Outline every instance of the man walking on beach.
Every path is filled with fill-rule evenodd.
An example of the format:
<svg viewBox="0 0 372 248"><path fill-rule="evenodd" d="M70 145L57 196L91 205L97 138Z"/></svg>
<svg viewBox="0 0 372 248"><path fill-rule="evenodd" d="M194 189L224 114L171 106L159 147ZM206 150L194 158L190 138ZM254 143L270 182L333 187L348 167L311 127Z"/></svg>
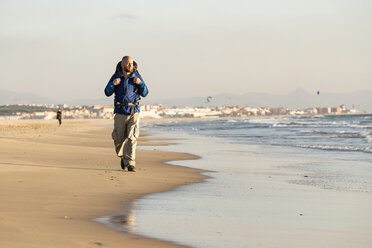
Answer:
<svg viewBox="0 0 372 248"><path fill-rule="evenodd" d="M145 97L148 93L147 87L143 79L134 66L134 62L132 58L128 56L124 56L116 71L109 81L105 89L106 96L110 96L115 92L114 103L114 111L115 115L114 120L114 129L112 133L112 137L114 141L115 148L117 156L121 157L121 167L124 171L127 167L129 171L135 172L135 152L138 136L139 138L139 114L140 110L139 105L140 96Z"/></svg>
<svg viewBox="0 0 372 248"><path fill-rule="evenodd" d="M60 108L59 108L56 115L56 118L59 122L59 127L61 125L62 121L62 112Z"/></svg>

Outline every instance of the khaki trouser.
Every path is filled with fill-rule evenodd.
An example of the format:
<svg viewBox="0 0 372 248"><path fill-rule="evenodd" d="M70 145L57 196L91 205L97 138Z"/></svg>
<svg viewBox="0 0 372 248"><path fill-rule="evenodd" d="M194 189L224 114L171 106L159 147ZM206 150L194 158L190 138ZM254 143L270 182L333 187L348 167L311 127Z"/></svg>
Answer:
<svg viewBox="0 0 372 248"><path fill-rule="evenodd" d="M117 155L123 159L125 166L132 165L130 166L135 166L135 152L138 136L139 138L139 113L134 113L133 115L115 114L114 121L114 129L112 133L112 137L114 141L115 148Z"/></svg>

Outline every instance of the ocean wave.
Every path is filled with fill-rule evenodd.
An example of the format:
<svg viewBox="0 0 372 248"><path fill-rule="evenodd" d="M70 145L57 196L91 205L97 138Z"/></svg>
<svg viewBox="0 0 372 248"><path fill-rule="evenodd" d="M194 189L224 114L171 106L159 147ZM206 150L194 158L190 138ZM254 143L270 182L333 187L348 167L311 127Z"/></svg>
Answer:
<svg viewBox="0 0 372 248"><path fill-rule="evenodd" d="M268 118L267 116L262 118L257 118L237 120L236 119L230 120L225 121L233 126L238 125L246 126L255 125L269 125L274 128L281 128L285 127L294 128L298 127L303 128L343 128L370 129L371 125L362 124L358 121L352 122L354 121L336 120L327 120L318 118L314 119L310 117L272 117Z"/></svg>
<svg viewBox="0 0 372 248"><path fill-rule="evenodd" d="M217 137L228 138L234 137L235 138L256 138L260 139L265 137L266 136L254 135L249 135L233 134L220 134L218 135L217 136Z"/></svg>
<svg viewBox="0 0 372 248"><path fill-rule="evenodd" d="M364 137L366 138L368 143L372 143L372 132L367 130L364 130L361 132Z"/></svg>
<svg viewBox="0 0 372 248"><path fill-rule="evenodd" d="M300 133L307 134L335 134L337 133L333 131L329 131L313 130L301 130Z"/></svg>
<svg viewBox="0 0 372 248"><path fill-rule="evenodd" d="M346 130L330 131L326 131L314 129L310 130L300 130L300 133L303 134L317 134L332 135L336 135L341 137L342 136L346 137L349 136L365 136L359 131Z"/></svg>
<svg viewBox="0 0 372 248"><path fill-rule="evenodd" d="M356 139L366 139L368 143L372 143L372 132L371 132L367 130L358 130L354 131L350 130L328 131L316 130L312 129L314 130L302 130L298 133L302 134L306 134L310 136L315 134L326 135L330 138L338 138L349 139L347 138Z"/></svg>
<svg viewBox="0 0 372 248"><path fill-rule="evenodd" d="M365 136L361 135L333 135L335 136L330 136L330 138L358 138L362 139L366 138Z"/></svg>
<svg viewBox="0 0 372 248"><path fill-rule="evenodd" d="M287 116L283 117L267 117L227 119L223 119L203 121L196 120L191 122L173 122L153 124L146 126L158 130L177 132L184 132L203 136L218 137L235 141L250 143L255 143L272 145L275 143L284 146L298 147L334 151L355 151L372 153L372 131L369 123L361 123L362 118L353 116L347 117L340 116L324 117L298 117Z"/></svg>
<svg viewBox="0 0 372 248"><path fill-rule="evenodd" d="M275 123L274 122L273 127L281 127L296 126L301 126L301 127L305 126L309 126L313 125L311 123L299 122L290 122L286 123L280 122L279 123Z"/></svg>
<svg viewBox="0 0 372 248"><path fill-rule="evenodd" d="M294 147L305 148L317 149L321 150L334 151L338 151L357 152L361 152L372 153L372 147L368 146L354 146L348 145L350 146L344 145L320 145L316 144L310 145L306 145L296 144L298 145L293 145Z"/></svg>
<svg viewBox="0 0 372 248"><path fill-rule="evenodd" d="M246 126L238 125L236 126L216 126L212 128L210 127L200 127L198 128L202 131L208 131L213 129L213 131L230 130L237 130L241 129L242 130L259 129L264 128L269 128L272 126L268 125L254 125Z"/></svg>
<svg viewBox="0 0 372 248"><path fill-rule="evenodd" d="M351 127L352 124L345 122L339 122L335 121L329 122L322 121L324 122L314 122L307 120L308 121L296 120L286 120L280 119L282 120L277 120L257 121L251 121L248 123L264 124L268 124L273 126L274 127L296 127L317 128L340 128ZM355 127L362 128L366 126L356 125L355 126Z"/></svg>

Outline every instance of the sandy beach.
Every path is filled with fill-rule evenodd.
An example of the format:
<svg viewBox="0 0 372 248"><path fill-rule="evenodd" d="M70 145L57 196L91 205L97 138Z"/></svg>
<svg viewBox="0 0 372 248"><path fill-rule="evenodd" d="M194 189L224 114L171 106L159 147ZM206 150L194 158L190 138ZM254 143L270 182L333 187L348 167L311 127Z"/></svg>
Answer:
<svg viewBox="0 0 372 248"><path fill-rule="evenodd" d="M130 201L150 193L170 190L178 186L202 181L205 176L200 175L201 170L164 164L167 161L193 159L198 157L188 154L147 150L137 150L137 173L124 172L120 170L119 160L115 155L111 138L113 120L64 120L60 128L55 120L17 120L17 121L0 121L0 214L0 247L184 247L179 245L117 231L93 220L98 217L117 213L129 205ZM139 145L165 145L162 139L154 140L141 136Z"/></svg>
<svg viewBox="0 0 372 248"><path fill-rule="evenodd" d="M137 149L137 173L122 172L111 141L112 120L64 120L60 128L55 120L26 120L8 121L2 120L0 126L0 247L188 247L158 239L170 240L198 248L198 243L186 242L210 239L217 244L209 247L311 247L369 247L371 243L370 207L371 203L370 193L352 187L355 177L350 181L342 173L352 173L341 169L364 165L361 161L333 160L322 157L295 156L280 147L223 143L220 138L217 143L207 137L197 137L187 140L182 136L161 133L155 136L147 136L141 131L139 146L149 146ZM108 216L115 216L114 221L125 226L134 222L140 227L138 232L123 228L114 228L95 220ZM157 192L168 192L161 198L152 197L145 205L146 214L132 206L145 196ZM341 188L318 187L317 175L323 180L330 180L338 175ZM338 167L337 173L318 173L308 169L334 164ZM165 235L148 235L159 239L144 237L149 229L162 230ZM203 168L212 172L207 174L213 177L201 184L193 184L204 180L206 176L200 174L203 170L193 168ZM171 234L169 228L180 229L181 240ZM165 224L167 220L179 216L174 227ZM178 143L177 139L183 139L179 146L165 146L171 143ZM168 161L190 167L176 166L164 163ZM205 158L196 160L197 156L191 154L204 154ZM172 191L175 187L187 184L191 185ZM359 178L363 176L362 170L355 174ZM363 184L361 189L367 190L369 184ZM221 241L220 231L226 232ZM163 204L174 204L172 209ZM168 130L173 124L167 126L162 127ZM189 228L196 224L198 228ZM183 122L189 119L178 119ZM152 120L158 122L168 120Z"/></svg>

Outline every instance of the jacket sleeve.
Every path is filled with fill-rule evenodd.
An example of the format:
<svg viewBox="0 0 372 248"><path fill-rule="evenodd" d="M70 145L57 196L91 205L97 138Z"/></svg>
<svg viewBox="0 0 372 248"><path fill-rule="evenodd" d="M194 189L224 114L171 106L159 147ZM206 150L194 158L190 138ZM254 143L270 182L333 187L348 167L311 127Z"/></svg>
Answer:
<svg viewBox="0 0 372 248"><path fill-rule="evenodd" d="M112 95L113 94L115 89L115 85L113 83L114 78L115 80L115 75L113 75L109 81L104 91L106 96L108 96L108 97Z"/></svg>
<svg viewBox="0 0 372 248"><path fill-rule="evenodd" d="M142 97L146 97L148 94L148 89L141 75L140 74L136 75L140 78L141 82L138 86L139 92L139 93Z"/></svg>

